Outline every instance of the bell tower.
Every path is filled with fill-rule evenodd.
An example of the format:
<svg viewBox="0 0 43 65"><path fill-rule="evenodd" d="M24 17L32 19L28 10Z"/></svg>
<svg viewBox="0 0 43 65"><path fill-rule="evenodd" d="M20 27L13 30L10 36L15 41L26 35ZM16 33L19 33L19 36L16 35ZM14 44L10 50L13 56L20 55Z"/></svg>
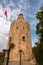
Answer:
<svg viewBox="0 0 43 65"><path fill-rule="evenodd" d="M31 64L32 65L34 64L35 65L35 62L32 61L36 59L34 58L33 57L32 48L31 39L30 30L30 26L29 22L27 22L24 18L22 13L20 13L17 19L18 20L15 20L11 23L9 35L8 43L7 50L9 46L9 40L11 37L11 43L14 44L14 48L10 51L9 61L9 65L10 65L10 64L14 65L15 62L17 62L16 65L19 65L19 62L22 62L23 65L27 65ZM12 63L13 63L14 64L12 64Z"/></svg>

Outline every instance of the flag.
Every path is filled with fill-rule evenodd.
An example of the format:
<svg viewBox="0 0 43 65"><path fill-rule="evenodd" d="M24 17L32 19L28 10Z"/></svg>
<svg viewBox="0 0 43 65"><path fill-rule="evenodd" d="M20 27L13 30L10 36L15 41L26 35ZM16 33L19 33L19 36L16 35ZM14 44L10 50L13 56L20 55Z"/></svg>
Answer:
<svg viewBox="0 0 43 65"><path fill-rule="evenodd" d="M6 20L8 16L7 15L7 10L5 10L4 15L6 16Z"/></svg>

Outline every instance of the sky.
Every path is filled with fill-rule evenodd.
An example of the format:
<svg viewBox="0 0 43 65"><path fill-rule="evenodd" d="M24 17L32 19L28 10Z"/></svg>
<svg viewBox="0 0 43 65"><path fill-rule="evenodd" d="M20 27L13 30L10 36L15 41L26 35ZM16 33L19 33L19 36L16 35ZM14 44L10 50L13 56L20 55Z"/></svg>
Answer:
<svg viewBox="0 0 43 65"><path fill-rule="evenodd" d="M38 20L36 18L36 13L39 11L41 4L42 6L43 0L0 0L0 51L3 51L1 50L6 49L7 44L8 40L8 36L10 28L11 22L16 19L17 19L18 16L21 12L24 16L24 20L25 18L28 22L29 20L30 25L31 37L32 42L32 46L34 46L36 44L34 43L38 41L38 36L36 34L36 26L38 22ZM7 10L8 17L7 21L5 16L4 14L4 11Z"/></svg>

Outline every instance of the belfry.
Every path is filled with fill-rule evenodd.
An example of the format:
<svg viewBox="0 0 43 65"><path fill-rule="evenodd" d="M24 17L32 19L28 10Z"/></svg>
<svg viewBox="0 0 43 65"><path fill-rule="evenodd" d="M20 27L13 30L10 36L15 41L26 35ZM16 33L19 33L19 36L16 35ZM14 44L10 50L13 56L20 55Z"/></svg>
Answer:
<svg viewBox="0 0 43 65"><path fill-rule="evenodd" d="M22 13L21 12L18 16L18 18L16 20L12 21L10 28L8 41L7 50L9 47L9 39L10 41L14 46L14 48L10 50L9 61L8 65L36 65L36 61L34 56L32 52L32 48L31 39L30 29L30 25L29 22L27 22L24 18ZM7 56L7 52L5 55L5 59ZM6 60L7 60L7 59L6 58Z"/></svg>

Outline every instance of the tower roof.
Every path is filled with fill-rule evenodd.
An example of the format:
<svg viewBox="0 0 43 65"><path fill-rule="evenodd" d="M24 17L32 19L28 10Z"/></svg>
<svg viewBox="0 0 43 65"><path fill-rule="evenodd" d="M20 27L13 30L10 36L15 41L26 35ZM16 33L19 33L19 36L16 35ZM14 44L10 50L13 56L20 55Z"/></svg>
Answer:
<svg viewBox="0 0 43 65"><path fill-rule="evenodd" d="M19 17L20 15L23 16L22 12L21 14L20 12Z"/></svg>
<svg viewBox="0 0 43 65"><path fill-rule="evenodd" d="M21 12L18 16L18 19L24 19L23 14Z"/></svg>

